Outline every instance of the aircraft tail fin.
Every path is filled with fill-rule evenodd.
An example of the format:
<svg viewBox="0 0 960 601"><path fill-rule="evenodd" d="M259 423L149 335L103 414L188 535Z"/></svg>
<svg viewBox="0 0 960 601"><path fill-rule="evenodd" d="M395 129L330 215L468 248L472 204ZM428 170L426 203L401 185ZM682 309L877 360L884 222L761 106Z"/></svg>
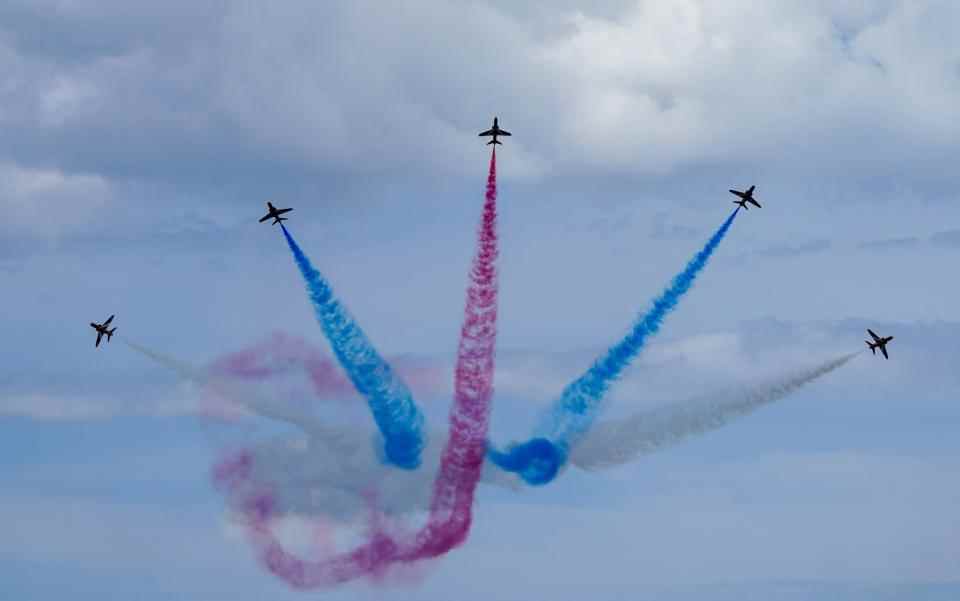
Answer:
<svg viewBox="0 0 960 601"><path fill-rule="evenodd" d="M865 341L866 344L870 349L875 356L876 353L876 346L872 344L868 341Z"/></svg>
<svg viewBox="0 0 960 601"><path fill-rule="evenodd" d="M494 144L501 145L503 144L499 141L495 139L493 139L486 144L489 145Z"/></svg>
<svg viewBox="0 0 960 601"><path fill-rule="evenodd" d="M107 336L108 342L110 341L112 336L116 330L118 328L114 327L112 330L108 330L107 332Z"/></svg>

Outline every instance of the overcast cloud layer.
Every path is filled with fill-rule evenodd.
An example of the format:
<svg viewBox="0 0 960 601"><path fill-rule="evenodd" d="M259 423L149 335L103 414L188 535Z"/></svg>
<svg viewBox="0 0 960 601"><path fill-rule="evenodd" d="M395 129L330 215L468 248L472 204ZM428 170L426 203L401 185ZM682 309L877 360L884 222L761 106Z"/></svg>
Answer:
<svg viewBox="0 0 960 601"><path fill-rule="evenodd" d="M0 6L0 285L3 295L0 436L3 440L0 578L18 598L280 599L287 591L258 569L206 480L213 452L205 425L195 420L196 394L170 374L114 343L94 352L89 322L117 313L118 334L199 366L283 330L325 347L279 232L256 222L267 199L294 208L289 226L384 355L417 359L450 374L489 151L475 135L496 115L513 136L499 149L501 250L500 367L492 436L499 443L528 436L540 410L607 345L615 341L733 208L727 189L755 185L763 208L742 214L691 294L614 392L610 417L702 394L860 348L866 326L896 336L888 362L865 355L799 394L707 436L603 475L569 470L555 485L521 494L484 486L475 530L466 546L399 587L346 587L332 597L440 599L471 581L473 599L640 599L954 599L960 579L956 474L958 405L960 182L960 4L949 1L538 1L162 2L6 0ZM434 429L445 422L450 376L418 389ZM355 398L323 399L347 424L367 423Z"/></svg>

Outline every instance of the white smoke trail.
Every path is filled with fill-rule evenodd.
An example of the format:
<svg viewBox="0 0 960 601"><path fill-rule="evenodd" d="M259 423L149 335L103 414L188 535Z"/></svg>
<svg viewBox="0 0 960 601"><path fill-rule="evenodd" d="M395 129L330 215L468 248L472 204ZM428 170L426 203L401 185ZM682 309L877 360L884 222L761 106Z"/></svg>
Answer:
<svg viewBox="0 0 960 601"><path fill-rule="evenodd" d="M675 444L695 435L718 429L737 417L745 416L762 407L785 397L802 387L843 366L863 351L835 358L816 366L756 387L676 404L637 414L624 419L596 424L590 433L571 451L570 462L583 470L595 470L622 465L667 446Z"/></svg>
<svg viewBox="0 0 960 601"><path fill-rule="evenodd" d="M198 414L217 415L224 417L248 417L255 415L294 424L302 420L304 414L285 403L269 388L253 386L239 379L211 373L189 363L154 350L129 340L123 339L125 345L160 365L176 373L180 378L201 388L207 401L214 400L219 404L214 408L207 403L204 412L198 404Z"/></svg>
<svg viewBox="0 0 960 601"><path fill-rule="evenodd" d="M444 434L433 432L423 453L423 465L415 471L400 470L385 464L376 452L376 432L353 427L333 427L324 423L306 404L288 402L283 387L255 386L241 379L219 374L211 374L188 363L124 339L125 345L188 381L201 387L205 396L212 396L248 417L268 418L294 426L301 434L289 434L248 444L253 459L252 479L271 488L277 503L276 516L321 516L342 521L365 517L369 509L369 500L372 493L380 512L396 515L426 511L429 507L433 483L440 460ZM523 487L515 476L487 465L480 482L515 490Z"/></svg>
<svg viewBox="0 0 960 601"><path fill-rule="evenodd" d="M269 487L276 504L276 516L319 516L344 521L366 518L369 510L368 502L372 495L378 511L390 515L402 515L428 511L443 444L443 435L437 431L423 451L423 465L415 471L400 470L383 462L376 454L374 442L376 433L371 431L318 429L312 428L305 435L280 437L249 448L254 461L250 479ZM522 482L514 475L505 472L488 463L484 467L481 483L517 491L523 488Z"/></svg>
<svg viewBox="0 0 960 601"><path fill-rule="evenodd" d="M197 369L190 364L149 349L141 345L126 339L119 340L128 347L167 368L177 373L181 378L195 383L202 384L207 381L207 376L202 371Z"/></svg>

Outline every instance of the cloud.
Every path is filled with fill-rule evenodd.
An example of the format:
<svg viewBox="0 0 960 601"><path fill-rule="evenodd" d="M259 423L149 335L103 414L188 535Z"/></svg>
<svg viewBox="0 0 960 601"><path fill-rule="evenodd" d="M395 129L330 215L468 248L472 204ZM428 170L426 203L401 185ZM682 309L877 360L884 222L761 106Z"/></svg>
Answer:
<svg viewBox="0 0 960 601"><path fill-rule="evenodd" d="M98 175L68 174L56 169L29 168L9 163L0 163L0 211L4 215L2 231L9 238L26 233L50 239L57 237L61 233L80 228L103 215L102 209L107 207L112 199L112 190L108 181Z"/></svg>
<svg viewBox="0 0 960 601"><path fill-rule="evenodd" d="M0 415L26 417L39 420L74 421L101 420L121 416L165 417L198 415L198 405L195 398L188 394L171 391L169 396L152 397L142 392L125 396L114 393L101 395L75 394L51 391L39 392L11 392L0 394Z"/></svg>
<svg viewBox="0 0 960 601"><path fill-rule="evenodd" d="M658 211L654 216L653 220L651 237L655 239L672 240L674 239L687 240L695 239L703 235L702 229L692 227L676 222L664 211Z"/></svg>
<svg viewBox="0 0 960 601"><path fill-rule="evenodd" d="M831 241L824 239L818 239L796 244L779 244L773 245L760 249L751 251L741 256L759 258L787 258L821 253L829 250L834 246Z"/></svg>
<svg viewBox="0 0 960 601"><path fill-rule="evenodd" d="M955 340L960 338L960 324L948 322L888 322L853 319L818 322L793 321L765 318L693 335L656 338L611 389L614 412L700 396L706 391L778 377L786 369L807 367L819 359L861 349L866 328L897 337L890 347L891 360L879 367L870 355L857 360L851 367L828 377L831 394L839 398L862 399L861 380L868 372L877 388L873 396L889 404L900 395L935 403L945 402L960 385L960 377L954 368L958 358ZM155 416L196 415L201 403L201 391L177 381L160 367L147 369L101 383L81 382L71 389L72 378L49 371L0 388L0 414L31 417L42 420L86 420L128 415ZM603 349L582 347L564 352L501 349L497 357L495 416L506 417L519 410L524 421L557 397L565 385L585 371ZM387 357L406 380L431 420L443 419L452 391L452 355ZM329 392L318 395L301 392L313 389L305 374L294 369L248 390L270 395L274 403L283 402L282 396L296 390L289 398L303 400L305 393L319 409L331 402L337 416L367 424L370 418L359 394L338 392L346 383L331 385ZM325 348L317 353L329 356Z"/></svg>
<svg viewBox="0 0 960 601"><path fill-rule="evenodd" d="M299 1L286 6L172 2L160 8L59 7L23 2L7 7L0 61L12 84L0 91L3 124L10 128L0 151L27 165L53 162L63 169L141 177L202 178L203 174L272 169L303 174L326 170L363 173L411 169L463 174L463 165L479 154L474 134L496 113L513 131L507 175L602 173L662 174L700 165L758 164L839 173L874 171L878 164L908 165L932 178L957 146L959 93L951 51L957 44L943 25L956 20L957 6L934 2L917 11L910 2L854 3L735 2L719 7L701 0L668 3L611 1L585 12L571 4L481 2L464 5L404 2L385 12L378 3L361 1L331 6Z"/></svg>
<svg viewBox="0 0 960 601"><path fill-rule="evenodd" d="M943 248L960 248L960 230L947 230L945 231L937 232L930 237L931 244Z"/></svg>
<svg viewBox="0 0 960 601"><path fill-rule="evenodd" d="M912 249L918 247L921 242L919 238L912 236L907 237L889 238L862 242L857 245L857 249L866 250L879 251Z"/></svg>

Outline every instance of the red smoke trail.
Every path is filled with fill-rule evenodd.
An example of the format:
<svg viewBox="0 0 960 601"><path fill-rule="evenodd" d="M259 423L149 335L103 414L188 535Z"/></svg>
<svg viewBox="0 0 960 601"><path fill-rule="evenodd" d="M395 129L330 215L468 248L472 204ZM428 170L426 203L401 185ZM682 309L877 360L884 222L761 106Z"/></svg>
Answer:
<svg viewBox="0 0 960 601"><path fill-rule="evenodd" d="M470 531L474 493L483 468L493 384L497 309L496 159L494 150L491 159L482 220L478 236L478 248L472 266L455 372L455 394L450 416L450 435L443 452L440 469L435 481L429 518L426 525L414 535L389 534L380 519L371 520L368 542L350 552L321 561L306 561L286 551L269 528L275 502L270 493L251 480L252 455L242 452L220 463L214 470L214 481L241 502L239 506L250 527L251 538L265 566L293 587L303 589L327 587L365 576L380 576L391 564L411 562L442 555L462 543Z"/></svg>

